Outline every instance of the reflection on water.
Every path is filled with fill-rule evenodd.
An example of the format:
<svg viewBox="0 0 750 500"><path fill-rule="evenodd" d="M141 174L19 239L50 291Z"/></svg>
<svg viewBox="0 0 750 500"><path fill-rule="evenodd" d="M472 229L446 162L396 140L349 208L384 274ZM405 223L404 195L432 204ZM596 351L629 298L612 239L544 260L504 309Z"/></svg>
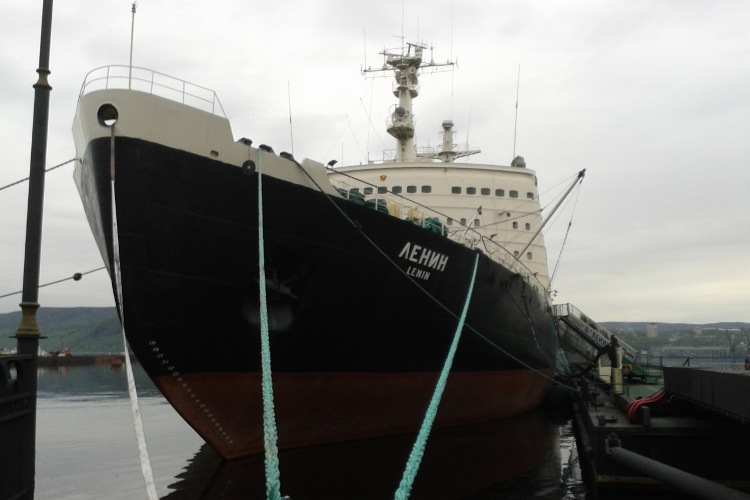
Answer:
<svg viewBox="0 0 750 500"><path fill-rule="evenodd" d="M39 389L40 393L37 438L37 498L143 498L145 494L129 406L125 374L105 367L73 367L40 372ZM585 499L585 494L577 464L577 454L570 427L549 424L540 412L519 417L459 428L433 430L410 498L415 499ZM265 499L263 456L223 464L162 398L140 368L136 367L136 379L141 397L141 409L158 492L165 499ZM398 437L280 451L282 493L296 500L333 499L381 499L394 497L415 436Z"/></svg>

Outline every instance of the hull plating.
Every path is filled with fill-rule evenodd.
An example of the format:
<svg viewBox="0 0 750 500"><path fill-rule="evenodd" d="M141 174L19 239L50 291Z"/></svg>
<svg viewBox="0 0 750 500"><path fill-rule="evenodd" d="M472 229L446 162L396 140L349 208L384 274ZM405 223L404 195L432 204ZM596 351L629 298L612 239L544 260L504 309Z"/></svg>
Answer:
<svg viewBox="0 0 750 500"><path fill-rule="evenodd" d="M344 217L325 194L264 175L264 231L272 360L281 446L295 446L412 431L418 427L452 339L471 277L475 252L405 221L341 199L333 200L348 217ZM133 139L117 138L115 148L117 211L124 299L119 305L129 342L143 366L177 410L225 459L260 451L262 436L259 378L260 364L257 221L257 173L245 173L235 166ZM471 306L436 425L457 425L521 413L538 405L550 383L535 370L551 375L556 353L555 333L547 302L520 277L481 255ZM77 178L89 221L108 268L113 270L109 172L110 146L108 138L90 143Z"/></svg>

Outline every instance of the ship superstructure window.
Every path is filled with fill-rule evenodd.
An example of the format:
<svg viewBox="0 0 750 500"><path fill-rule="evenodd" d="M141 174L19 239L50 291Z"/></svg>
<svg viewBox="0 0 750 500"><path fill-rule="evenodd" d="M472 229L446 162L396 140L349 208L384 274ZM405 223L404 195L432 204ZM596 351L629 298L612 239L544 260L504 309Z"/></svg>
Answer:
<svg viewBox="0 0 750 500"><path fill-rule="evenodd" d="M379 186L378 189L378 194L386 194L387 192L387 187L381 186Z"/></svg>
<svg viewBox="0 0 750 500"><path fill-rule="evenodd" d="M534 193L530 192L527 193L527 198L533 200L534 198Z"/></svg>
<svg viewBox="0 0 750 500"><path fill-rule="evenodd" d="M528 260L532 260L532 253L530 252L527 253L527 258Z"/></svg>
<svg viewBox="0 0 750 500"><path fill-rule="evenodd" d="M416 193L417 191L417 187L415 186L407 186L407 193Z"/></svg>
<svg viewBox="0 0 750 500"><path fill-rule="evenodd" d="M371 195L373 192L373 188L371 187L367 187L363 189L363 193L366 195Z"/></svg>
<svg viewBox="0 0 750 500"><path fill-rule="evenodd" d="M512 224L513 229L517 229L518 227L518 223L514 221Z"/></svg>
<svg viewBox="0 0 750 500"><path fill-rule="evenodd" d="M491 192L490 188L481 188L481 195L485 196L489 196L491 193Z"/></svg>
<svg viewBox="0 0 750 500"><path fill-rule="evenodd" d="M449 217L447 219L447 225L452 225L453 223L453 219Z"/></svg>
<svg viewBox="0 0 750 500"><path fill-rule="evenodd" d="M519 251L514 251L514 257L516 257L516 259L519 255Z"/></svg>
<svg viewBox="0 0 750 500"><path fill-rule="evenodd" d="M358 193L360 192L359 188L352 188L350 191L350 193Z"/></svg>
<svg viewBox="0 0 750 500"><path fill-rule="evenodd" d="M477 227L480 225L480 220L478 219L474 219L474 226Z"/></svg>
<svg viewBox="0 0 750 500"><path fill-rule="evenodd" d="M459 186L453 186L451 189L451 193L454 194L461 194L462 190L463 189Z"/></svg>
<svg viewBox="0 0 750 500"><path fill-rule="evenodd" d="M476 188L474 187L467 187L466 189L466 193L470 195L475 195L476 193Z"/></svg>
<svg viewBox="0 0 750 500"><path fill-rule="evenodd" d="M512 190L510 191L509 192L509 196L512 198L518 198L518 191Z"/></svg>
<svg viewBox="0 0 750 500"><path fill-rule="evenodd" d="M421 188L421 192L424 193L431 193L431 186L427 185L423 185Z"/></svg>
<svg viewBox="0 0 750 500"><path fill-rule="evenodd" d="M505 190L503 189L495 189L495 196L498 197L504 197L505 195Z"/></svg>
<svg viewBox="0 0 750 500"><path fill-rule="evenodd" d="M462 217L460 221L461 225L465 226L466 224L466 220L467 219L463 218Z"/></svg>
<svg viewBox="0 0 750 500"><path fill-rule="evenodd" d="M402 192L402 187L400 186L394 186L392 189L392 193L397 194L403 193Z"/></svg>
<svg viewBox="0 0 750 500"><path fill-rule="evenodd" d="M525 223L525 228L526 230L530 230L531 228L531 227L530 223Z"/></svg>

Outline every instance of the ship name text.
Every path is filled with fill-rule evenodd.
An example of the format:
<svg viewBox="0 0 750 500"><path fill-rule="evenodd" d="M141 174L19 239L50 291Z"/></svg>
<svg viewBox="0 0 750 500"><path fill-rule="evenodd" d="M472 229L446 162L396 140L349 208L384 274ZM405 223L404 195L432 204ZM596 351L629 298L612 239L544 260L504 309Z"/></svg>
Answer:
<svg viewBox="0 0 750 500"><path fill-rule="evenodd" d="M421 246L411 242L407 242L399 253L398 257L414 263L421 266L438 271L443 271L448 263L449 257L448 256ZM410 265L405 272L409 275L424 280L428 280L430 276L430 271Z"/></svg>

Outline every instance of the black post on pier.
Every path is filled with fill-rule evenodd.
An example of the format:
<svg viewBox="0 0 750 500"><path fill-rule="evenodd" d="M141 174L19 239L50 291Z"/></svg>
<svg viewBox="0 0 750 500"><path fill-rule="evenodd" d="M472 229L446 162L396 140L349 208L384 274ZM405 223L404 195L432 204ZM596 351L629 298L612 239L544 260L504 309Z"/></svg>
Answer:
<svg viewBox="0 0 750 500"><path fill-rule="evenodd" d="M2 409L0 413L0 424L4 428L2 434L5 439L0 466L0 497L26 500L34 498L37 385L37 359L40 335L35 313L39 307L38 300L45 172L49 108L49 98L51 87L48 82L52 10L53 0L43 0L43 4L38 79L33 86L35 90L26 232L23 286L21 307L22 313L20 323L16 333L17 345L17 355L3 359L0 365L0 374L6 383L0 389L0 401Z"/></svg>

